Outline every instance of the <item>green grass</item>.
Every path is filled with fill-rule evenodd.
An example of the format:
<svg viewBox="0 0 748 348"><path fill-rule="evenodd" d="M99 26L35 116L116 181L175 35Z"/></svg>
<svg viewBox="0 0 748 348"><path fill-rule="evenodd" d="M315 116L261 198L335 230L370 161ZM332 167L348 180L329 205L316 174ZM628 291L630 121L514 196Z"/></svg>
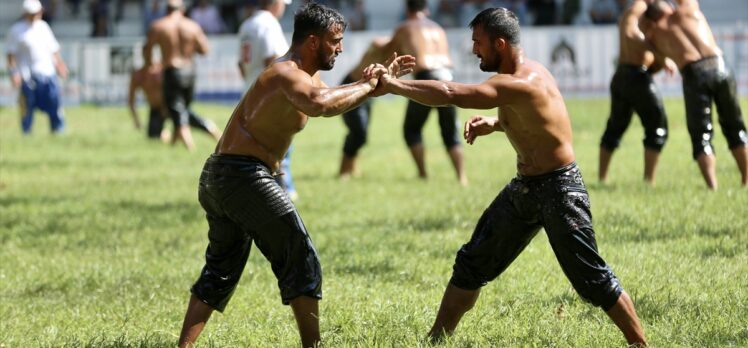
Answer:
<svg viewBox="0 0 748 348"><path fill-rule="evenodd" d="M210 138L196 133L197 153L149 141L133 129L125 108L67 107L68 133L58 137L49 136L46 116L38 112L33 136L21 137L16 108L0 108L0 347L163 347L175 345L191 287L202 266L207 226L197 199L197 180L203 163L214 147ZM464 149L471 186L460 188L440 141L434 114L424 130L430 181L420 181L400 134L405 102L395 98L375 101L370 139L361 156L362 177L344 183L335 179L345 130L340 118L312 119L296 139L292 166L301 198L297 206L319 251L324 274L324 299L320 304L323 339L328 347L426 347L423 339L432 322L458 248L467 241L481 212L515 173L515 154L502 134L494 134ZM613 159L608 186L596 183L598 142L608 114L608 100L570 100L577 158L588 184L600 250L633 298L649 339L656 347L748 347L748 190L739 188L739 175L721 134L715 133L720 191L708 192L690 153L681 99L666 100L672 135L663 153L656 188L642 182L642 130L635 119ZM581 301L562 274L544 234L539 235L504 274L484 288L477 306L465 317L446 347L624 347L623 337L602 311ZM299 343L290 309L282 305L270 266L255 247L241 282L225 314L215 314L198 342L200 347L290 347ZM200 104L196 111L225 125L232 107ZM473 112L462 110L459 117L464 121Z"/></svg>

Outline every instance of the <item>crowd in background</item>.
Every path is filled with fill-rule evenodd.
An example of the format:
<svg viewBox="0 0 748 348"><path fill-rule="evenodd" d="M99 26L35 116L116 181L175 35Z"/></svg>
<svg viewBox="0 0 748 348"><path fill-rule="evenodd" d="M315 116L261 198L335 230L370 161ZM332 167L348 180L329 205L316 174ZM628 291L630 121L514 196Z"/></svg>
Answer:
<svg viewBox="0 0 748 348"><path fill-rule="evenodd" d="M609 24L615 23L628 0L590 0L588 8L583 10L583 0L439 0L432 3L432 17L445 28L466 27L470 19L481 10L491 7L504 7L510 9L519 17L521 25L570 25L580 23ZM140 7L144 34L152 21L165 14L165 0L42 0L45 9L44 20L54 26L55 17L63 11L74 19L83 19L87 16L91 24L91 37L108 37L116 34L111 28L124 17L124 9L128 2ZM256 7L257 0L187 0L187 15L199 23L208 35L236 33L240 24ZM349 22L349 30L369 30L371 19L366 9L364 0L317 0L317 2L338 9ZM302 4L310 0L297 0Z"/></svg>
<svg viewBox="0 0 748 348"><path fill-rule="evenodd" d="M493 7L503 7L509 9L517 15L521 25L533 25L537 26L552 25L571 25L576 23L587 15L591 23L598 24L608 24L615 23L627 4L628 0L592 0L588 13L582 14L582 0L444 0L440 0L435 11L437 20L445 27L465 27L473 17L483 9Z"/></svg>

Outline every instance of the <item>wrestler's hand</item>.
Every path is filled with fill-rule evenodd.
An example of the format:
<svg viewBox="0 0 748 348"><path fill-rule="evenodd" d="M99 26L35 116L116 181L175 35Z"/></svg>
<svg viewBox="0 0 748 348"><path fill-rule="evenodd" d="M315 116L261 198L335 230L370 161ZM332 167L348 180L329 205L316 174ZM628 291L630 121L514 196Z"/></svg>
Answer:
<svg viewBox="0 0 748 348"><path fill-rule="evenodd" d="M412 72L415 66L416 62L415 57L410 55L406 55L398 56L395 51L392 56L383 64L387 67L387 73L389 76L389 78L398 78Z"/></svg>
<svg viewBox="0 0 748 348"><path fill-rule="evenodd" d="M464 138L467 142L467 143L472 145L477 137L490 134L496 130L496 125L498 122L498 118L489 117L481 116L473 116L465 123L464 130Z"/></svg>
<svg viewBox="0 0 748 348"><path fill-rule="evenodd" d="M385 62L387 69L387 73L381 76L377 87L370 95L377 97L387 93L386 87L387 87L392 79L396 79L412 72L415 65L415 57L408 55L398 56L396 52Z"/></svg>
<svg viewBox="0 0 748 348"><path fill-rule="evenodd" d="M387 74L387 69L383 65L379 64L371 64L365 68L362 73L362 79L367 81L372 88L372 89L376 88L382 75Z"/></svg>

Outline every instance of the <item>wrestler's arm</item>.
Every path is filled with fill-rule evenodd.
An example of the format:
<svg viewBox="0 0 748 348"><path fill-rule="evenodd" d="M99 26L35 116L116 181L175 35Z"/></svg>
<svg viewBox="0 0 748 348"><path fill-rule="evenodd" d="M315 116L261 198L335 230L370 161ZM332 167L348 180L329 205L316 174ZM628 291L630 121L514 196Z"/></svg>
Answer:
<svg viewBox="0 0 748 348"><path fill-rule="evenodd" d="M144 66L147 67L152 64L152 52L153 46L156 41L156 35L155 30L151 26L146 37L146 41L142 49L142 53L144 61Z"/></svg>
<svg viewBox="0 0 748 348"><path fill-rule="evenodd" d="M298 109L311 117L322 116L328 117L338 115L358 106L374 91L379 82L380 77L385 75L391 76L392 81L403 75L411 72L415 64L415 58L408 55L400 56L394 55L385 63L386 67L379 64L373 64L363 70L361 79L356 82L332 88L328 87L320 80L322 87L315 87L310 76L298 69L290 69L283 73L279 74L283 90L293 105Z"/></svg>
<svg viewBox="0 0 748 348"><path fill-rule="evenodd" d="M668 57L658 49L651 38L653 36L651 28L653 25L652 21L643 17L639 17L639 21L637 28L642 34L642 39L639 41L641 45L644 45L646 50L652 51L655 61L649 68L649 72L653 74L664 68L671 76L677 69L677 65Z"/></svg>
<svg viewBox="0 0 748 348"><path fill-rule="evenodd" d="M207 37L204 32L199 26L200 25L195 24L196 26L196 52L202 55L206 55L209 51L209 45Z"/></svg>
<svg viewBox="0 0 748 348"><path fill-rule="evenodd" d="M490 109L498 107L504 102L502 97L498 91L499 86L494 82L491 79L479 84L467 84L447 81L425 80L401 80L387 77L384 88L385 92L401 95L424 105L435 106L454 105L461 108L478 109Z"/></svg>
<svg viewBox="0 0 748 348"><path fill-rule="evenodd" d="M649 74L654 74L658 72L663 69L670 75L672 75L678 70L677 66L673 60L665 56L656 50L652 49L652 51L654 54L655 60L652 64L648 69Z"/></svg>
<svg viewBox="0 0 748 348"><path fill-rule="evenodd" d="M363 79L353 83L332 88L326 86L320 87L313 86L312 78L300 70L293 69L285 72L279 75L281 88L286 95L288 99L298 110L311 117L328 117L338 115L359 105L367 98L369 93L377 86L377 78Z"/></svg>
<svg viewBox="0 0 748 348"><path fill-rule="evenodd" d="M649 67L648 71L653 74L658 72L664 68L668 73L673 74L675 63L658 51L650 41L648 41L644 33L652 23L643 17L647 7L644 2L635 1L623 14L621 20L620 25L625 25L624 34L631 45L640 50L644 50L652 52L655 58L654 63Z"/></svg>
<svg viewBox="0 0 748 348"><path fill-rule="evenodd" d="M128 99L127 103L136 129L140 129L141 125L140 124L139 118L135 104L135 95L137 90L140 86L138 75L140 74L136 71L131 74L131 77L128 92Z"/></svg>

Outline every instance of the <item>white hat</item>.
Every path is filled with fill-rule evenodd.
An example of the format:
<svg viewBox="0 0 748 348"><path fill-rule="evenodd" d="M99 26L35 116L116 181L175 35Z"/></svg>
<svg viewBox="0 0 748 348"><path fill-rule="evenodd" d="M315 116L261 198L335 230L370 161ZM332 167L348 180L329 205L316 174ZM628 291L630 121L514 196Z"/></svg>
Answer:
<svg viewBox="0 0 748 348"><path fill-rule="evenodd" d="M292 2L292 0L284 0L284 1L286 5L290 5Z"/></svg>
<svg viewBox="0 0 748 348"><path fill-rule="evenodd" d="M27 14L33 14L37 13L42 10L42 5L40 1L38 0L24 0L22 5L24 13Z"/></svg>

